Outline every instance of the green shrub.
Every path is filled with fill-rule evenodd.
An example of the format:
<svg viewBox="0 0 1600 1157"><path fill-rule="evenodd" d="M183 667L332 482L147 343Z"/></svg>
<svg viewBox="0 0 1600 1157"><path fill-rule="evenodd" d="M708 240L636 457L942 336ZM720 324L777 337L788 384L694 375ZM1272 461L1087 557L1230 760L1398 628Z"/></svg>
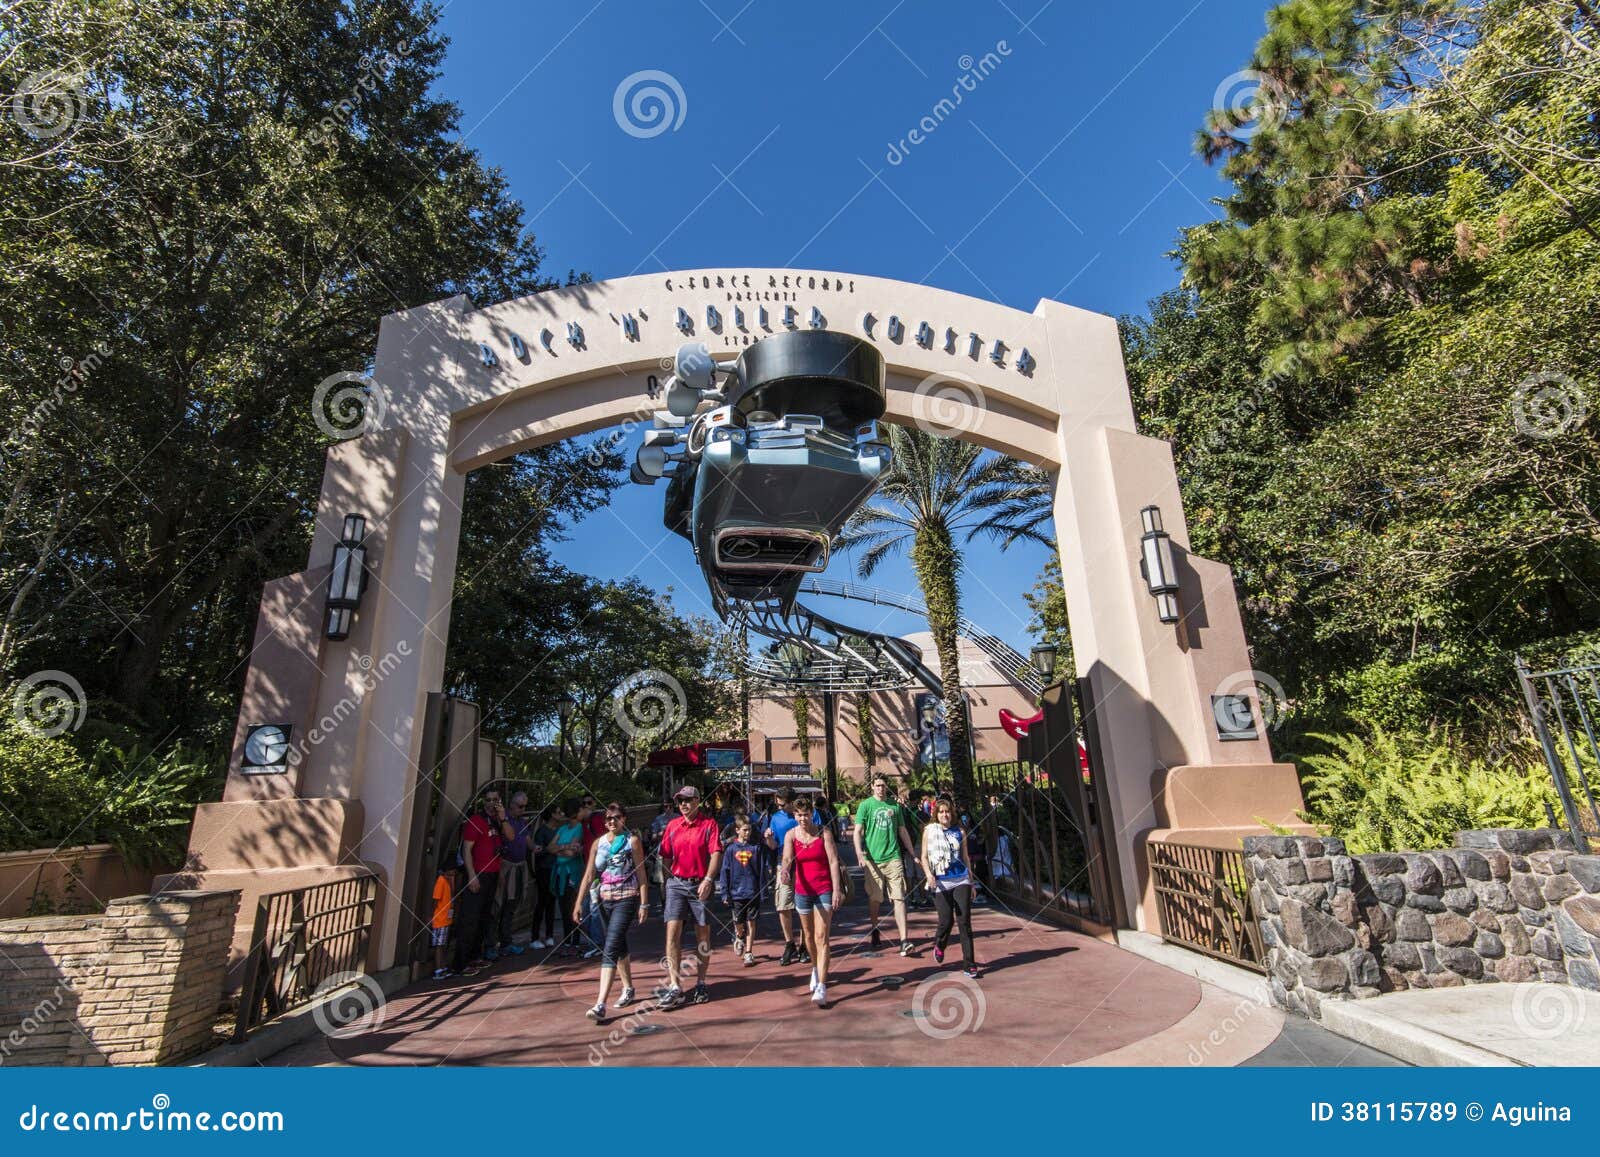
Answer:
<svg viewBox="0 0 1600 1157"><path fill-rule="evenodd" d="M102 741L86 755L68 739L34 737L6 717L0 718L0 852L110 842L133 863L177 862L185 849L187 827L196 804L216 797L223 774L208 760L178 745L158 754Z"/></svg>
<svg viewBox="0 0 1600 1157"><path fill-rule="evenodd" d="M1369 734L1312 735L1330 750L1298 758L1308 808L1302 817L1343 839L1352 853L1401 850L1425 850L1450 846L1457 831L1494 827L1534 828L1548 825L1545 805L1556 801L1544 764L1519 752L1492 761L1445 729L1404 735L1373 727Z"/></svg>
<svg viewBox="0 0 1600 1157"><path fill-rule="evenodd" d="M93 799L94 787L85 760L72 744L65 739L37 737L18 728L8 714L0 716L0 851L18 851L57 846L69 837L87 810L85 801ZM73 839L77 843L93 842Z"/></svg>

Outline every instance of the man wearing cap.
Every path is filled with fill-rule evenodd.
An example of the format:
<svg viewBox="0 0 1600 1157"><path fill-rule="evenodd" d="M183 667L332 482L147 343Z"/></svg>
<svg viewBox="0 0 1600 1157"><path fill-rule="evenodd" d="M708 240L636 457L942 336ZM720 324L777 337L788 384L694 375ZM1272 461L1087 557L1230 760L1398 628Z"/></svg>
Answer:
<svg viewBox="0 0 1600 1157"><path fill-rule="evenodd" d="M664 1010L676 1007L686 999L681 986L681 942L685 913L692 914L696 925L697 953L697 979L690 1000L698 1005L710 999L705 984L711 946L707 904L723 857L719 826L713 817L701 814L700 794L694 786L683 786L674 796L680 814L665 827L659 851L665 872L663 916L666 926L666 950L669 980L668 988L659 996L658 1007Z"/></svg>

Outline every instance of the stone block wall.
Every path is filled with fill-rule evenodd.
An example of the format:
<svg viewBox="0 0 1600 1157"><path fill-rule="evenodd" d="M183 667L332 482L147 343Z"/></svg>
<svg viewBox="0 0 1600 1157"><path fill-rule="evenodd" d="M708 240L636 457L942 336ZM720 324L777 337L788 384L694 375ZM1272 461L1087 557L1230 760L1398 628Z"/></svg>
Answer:
<svg viewBox="0 0 1600 1157"><path fill-rule="evenodd" d="M1322 1000L1360 998L1408 988L1450 987L1471 983L1544 980L1600 990L1600 856L1577 856L1568 834L1554 829L1459 832L1455 849L1351 856L1336 838L1248 837L1244 842L1254 909L1261 925L1272 992L1281 1005L1316 1017Z"/></svg>
<svg viewBox="0 0 1600 1157"><path fill-rule="evenodd" d="M0 1065L45 1065L68 1066L158 1064L179 1060L209 1044L221 998L239 894L235 892L179 892L113 900L102 915L27 918L0 921Z"/></svg>

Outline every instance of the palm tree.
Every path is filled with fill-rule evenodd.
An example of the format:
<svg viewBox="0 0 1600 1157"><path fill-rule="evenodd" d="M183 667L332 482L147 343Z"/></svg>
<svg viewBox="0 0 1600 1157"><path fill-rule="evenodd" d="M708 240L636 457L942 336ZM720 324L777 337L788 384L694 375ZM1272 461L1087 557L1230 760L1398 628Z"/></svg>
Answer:
<svg viewBox="0 0 1600 1157"><path fill-rule="evenodd" d="M867 579L884 560L907 546L924 602L940 666L950 746L951 774L958 806L971 812L975 802L970 745L970 726L960 680L957 627L961 615L959 584L963 545L982 535L998 541L1002 549L1023 538L1052 546L1048 531L1054 487L1045 472L969 443L941 437L911 427L890 427L892 462L873 500L857 511L838 538L839 549L862 549L856 570Z"/></svg>

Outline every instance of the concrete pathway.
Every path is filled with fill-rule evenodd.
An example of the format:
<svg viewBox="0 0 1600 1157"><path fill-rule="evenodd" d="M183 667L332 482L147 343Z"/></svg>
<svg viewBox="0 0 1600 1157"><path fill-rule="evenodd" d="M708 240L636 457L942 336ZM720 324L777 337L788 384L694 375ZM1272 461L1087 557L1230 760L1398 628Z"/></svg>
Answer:
<svg viewBox="0 0 1600 1157"><path fill-rule="evenodd" d="M1494 1066L1590 1066L1600 1062L1600 994L1565 985L1536 983L1478 985L1397 992L1362 1001L1324 1002L1323 1023L1340 1034L1416 1064Z"/></svg>
<svg viewBox="0 0 1600 1157"><path fill-rule="evenodd" d="M436 1065L1056 1065L1088 1063L1137 1065L1336 1064L1396 1063L1380 1054L1302 1021L1286 1034L1284 1013L1187 976L1105 942L983 906L976 911L977 950L986 972L976 983L961 976L955 944L942 970L931 959L932 912L912 912L913 957L902 958L890 944L877 953L868 949L865 906L858 898L836 922L831 1007L820 1010L807 999L808 966L779 966L776 916L764 915L758 965L747 969L732 955L727 931L715 931L709 1003L660 1014L648 1001L597 1027L582 1016L595 997L596 965L564 958L512 957L477 977L415 984L397 993L353 1035L307 1039L268 1060L269 1065ZM653 917L635 936L636 982L643 993L663 980L661 923Z"/></svg>

